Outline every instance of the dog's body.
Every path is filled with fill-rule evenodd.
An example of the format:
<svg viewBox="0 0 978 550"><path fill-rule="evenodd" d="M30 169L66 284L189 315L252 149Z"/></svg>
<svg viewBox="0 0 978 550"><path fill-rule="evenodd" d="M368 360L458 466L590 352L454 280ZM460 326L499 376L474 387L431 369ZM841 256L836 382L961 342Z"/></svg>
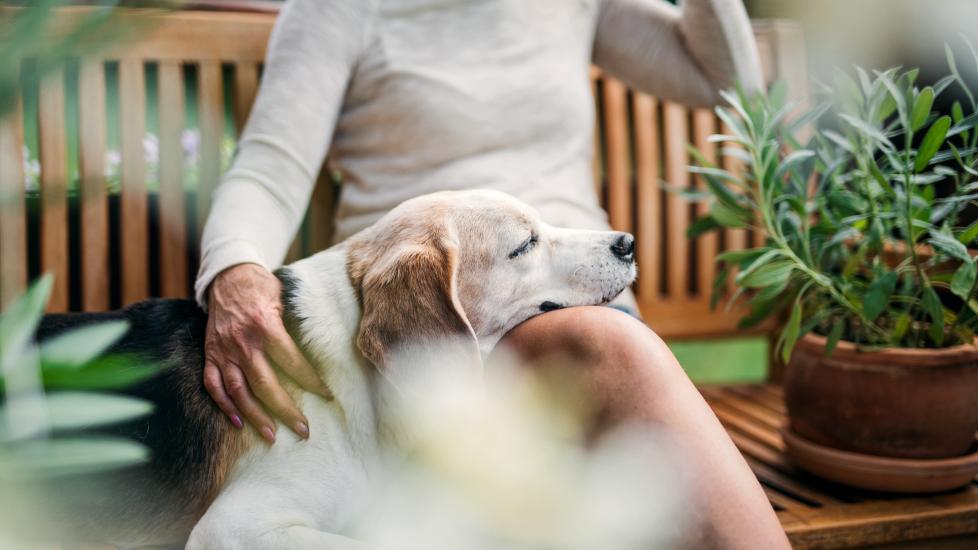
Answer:
<svg viewBox="0 0 978 550"><path fill-rule="evenodd" d="M85 495L99 490L107 502L65 502L79 520L72 525L83 538L127 546L171 544L187 540L190 548L360 547L343 534L371 480L384 445L397 445L397 419L387 412L381 387L413 364L428 360L433 345L448 341L475 366L509 329L542 311L568 306L607 303L634 279L631 236L607 232L586 232L546 227L528 207L498 192L440 193L408 201L372 227L337 246L280 270L285 323L336 398L331 401L288 387L310 422L310 439L301 441L281 425L276 443L268 447L248 430L235 430L208 398L201 381L206 316L191 301L155 299L115 313L47 316L38 334L41 340L73 326L109 319L129 319L132 329L113 351L171 364L163 374L132 389L133 393L156 403L154 415L116 430L147 444L154 458L145 466L87 481Z"/></svg>

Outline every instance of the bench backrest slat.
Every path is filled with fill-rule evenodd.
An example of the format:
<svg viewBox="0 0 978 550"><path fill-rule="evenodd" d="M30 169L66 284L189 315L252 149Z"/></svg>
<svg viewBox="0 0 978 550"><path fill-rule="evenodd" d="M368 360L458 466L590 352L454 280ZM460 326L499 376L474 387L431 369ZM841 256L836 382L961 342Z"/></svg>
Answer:
<svg viewBox="0 0 978 550"><path fill-rule="evenodd" d="M214 189L229 160L228 144L243 129L257 92L266 44L274 22L273 14L188 12L164 13L124 9L122 18L138 30L137 37L88 59L72 60L65 69L46 75L38 90L25 75L23 105L0 123L0 301L5 304L30 278L49 271L57 277L50 310L104 310L151 296L189 296L197 261L199 238ZM739 229L689 240L685 233L695 217L709 209L664 190L662 180L675 187L704 184L688 173L690 141L715 161L718 147L706 139L722 127L712 111L691 109L640 93L593 67L591 76L598 120L594 142L594 186L614 228L635 233L640 276L635 288L645 318L666 338L733 335L742 310L709 310L717 253L758 243L764 237ZM787 76L796 90L804 89L803 43L796 26L782 22L760 22L754 26L767 79ZM288 255L292 260L328 246L337 191L327 163L312 197L309 213ZM26 191L22 153L25 143L40 159L40 188ZM69 28L86 9L60 9L56 28ZM37 127L37 144L34 139L26 128ZM729 157L723 165L738 168Z"/></svg>

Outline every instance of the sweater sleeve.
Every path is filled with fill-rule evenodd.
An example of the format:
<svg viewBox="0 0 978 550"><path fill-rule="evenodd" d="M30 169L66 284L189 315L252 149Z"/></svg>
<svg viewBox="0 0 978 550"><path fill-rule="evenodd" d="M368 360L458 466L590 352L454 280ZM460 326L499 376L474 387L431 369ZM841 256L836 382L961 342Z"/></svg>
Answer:
<svg viewBox="0 0 978 550"><path fill-rule="evenodd" d="M351 74L369 32L371 2L360 0L323 1L319 0L290 0L283 8L271 37L261 86L233 162L215 192L201 241L201 263L195 286L196 300L205 309L207 291L212 281L222 271L236 264L255 263L272 270L280 265L307 209L316 176L324 160Z"/></svg>
<svg viewBox="0 0 978 550"><path fill-rule="evenodd" d="M748 17L741 0L685 0L680 8L659 0L600 0L593 55L594 62L612 75L657 97L698 107L715 105L721 102L718 91L738 83L748 90L759 90L763 85L758 52Z"/></svg>

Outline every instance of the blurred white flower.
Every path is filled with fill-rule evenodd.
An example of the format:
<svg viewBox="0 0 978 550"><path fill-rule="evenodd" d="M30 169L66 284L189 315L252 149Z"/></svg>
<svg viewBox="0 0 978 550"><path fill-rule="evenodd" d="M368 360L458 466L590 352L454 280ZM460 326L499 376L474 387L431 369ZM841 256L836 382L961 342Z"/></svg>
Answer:
<svg viewBox="0 0 978 550"><path fill-rule="evenodd" d="M195 128L191 129L183 129L181 136L181 141L185 162L188 164L196 164L199 159L199 155L201 139L199 130Z"/></svg>
<svg viewBox="0 0 978 550"><path fill-rule="evenodd" d="M406 456L390 455L386 474L378 483L363 518L353 529L355 536L384 548L403 550L446 548L472 550L508 549L623 550L672 547L681 531L682 494L676 468L657 450L655 434L644 428L624 428L587 445L579 411L560 406L545 384L506 362L486 366L483 385L464 382L467 376L445 376L429 369L423 378L397 387L424 388L423 396L409 391L390 401L398 403L387 413L398 419L396 429L409 437Z"/></svg>
<svg viewBox="0 0 978 550"><path fill-rule="evenodd" d="M31 151L27 146L23 146L22 151L22 163L24 175L24 187L25 191L38 191L39 187L40 173L41 169L39 160L32 157Z"/></svg>
<svg viewBox="0 0 978 550"><path fill-rule="evenodd" d="M144 158L147 164L150 165L158 164L160 159L160 151L159 138L154 134L149 133L144 136L143 141Z"/></svg>
<svg viewBox="0 0 978 550"><path fill-rule="evenodd" d="M117 150L110 150L106 152L105 161L105 178L111 180L118 179L120 174L121 166L121 153Z"/></svg>

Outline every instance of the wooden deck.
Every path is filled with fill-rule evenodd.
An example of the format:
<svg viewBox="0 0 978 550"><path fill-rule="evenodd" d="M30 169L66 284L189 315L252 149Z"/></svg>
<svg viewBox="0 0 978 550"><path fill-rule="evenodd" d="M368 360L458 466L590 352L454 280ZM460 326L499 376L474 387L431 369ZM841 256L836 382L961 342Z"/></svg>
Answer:
<svg viewBox="0 0 978 550"><path fill-rule="evenodd" d="M785 420L785 407L780 386L770 384L754 386L705 386L700 389L761 482L795 548L847 548L880 545L893 548L978 548L978 481L961 490L929 496L907 497L878 494L847 488L823 481L795 468L784 454L784 444L778 430Z"/></svg>

